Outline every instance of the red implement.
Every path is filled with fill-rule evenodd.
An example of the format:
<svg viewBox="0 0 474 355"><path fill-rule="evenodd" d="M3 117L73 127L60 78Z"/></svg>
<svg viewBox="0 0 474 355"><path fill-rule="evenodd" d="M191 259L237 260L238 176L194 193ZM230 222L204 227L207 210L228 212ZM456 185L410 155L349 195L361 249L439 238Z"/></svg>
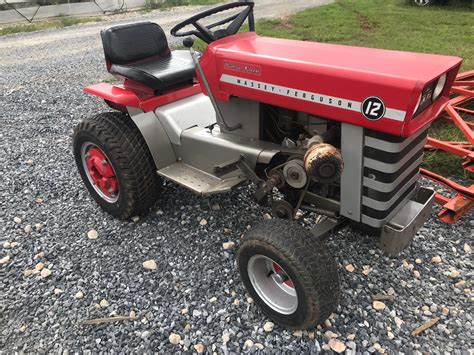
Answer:
<svg viewBox="0 0 474 355"><path fill-rule="evenodd" d="M474 103L474 71L461 73L457 76L451 91L454 96L445 108L445 115L440 116L456 125L466 138L466 142L457 142L443 141L432 138L428 138L425 148L431 150L435 149L451 153L462 157L467 160L463 164L464 169L470 172L474 172L474 133L473 131L474 123L466 120L474 118L474 111L472 107ZM467 187L461 185L445 177L422 168L420 172L424 177L441 184L445 186L456 193L455 197L449 198L437 193L435 201L443 207L442 211L437 216L446 223L452 224L459 220L461 217L469 213L474 206L474 185Z"/></svg>

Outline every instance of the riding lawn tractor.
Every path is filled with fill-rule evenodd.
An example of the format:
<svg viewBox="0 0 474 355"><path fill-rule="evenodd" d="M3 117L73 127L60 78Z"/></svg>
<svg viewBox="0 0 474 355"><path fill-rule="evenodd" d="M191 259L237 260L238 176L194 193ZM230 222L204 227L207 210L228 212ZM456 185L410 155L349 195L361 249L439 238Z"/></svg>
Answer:
<svg viewBox="0 0 474 355"><path fill-rule="evenodd" d="M159 197L163 179L174 182L200 195L222 194L248 181L255 185L254 196L257 202L272 209L275 218L251 229L242 241L238 253L238 266L243 282L251 296L269 317L286 327L304 329L322 323L337 307L340 289L337 266L322 241L334 231L348 225L378 234L382 251L394 256L405 248L430 215L434 191L418 186L419 172L428 128L449 101L449 92L461 64L461 58L261 37L254 31L253 2L237 2L221 5L196 15L180 23L171 30L171 36L186 37L183 43L190 50L170 50L164 31L155 23L143 22L114 26L101 32L107 70L122 81L121 85L101 83L85 88L85 92L102 98L113 111L99 114L78 124L74 133L74 154L80 174L92 196L106 212L123 219L146 212ZM310 232L293 221L298 211L323 216ZM194 51L192 35L209 44L202 54ZM247 20L249 32L239 31ZM214 14L219 18L209 24Z"/></svg>

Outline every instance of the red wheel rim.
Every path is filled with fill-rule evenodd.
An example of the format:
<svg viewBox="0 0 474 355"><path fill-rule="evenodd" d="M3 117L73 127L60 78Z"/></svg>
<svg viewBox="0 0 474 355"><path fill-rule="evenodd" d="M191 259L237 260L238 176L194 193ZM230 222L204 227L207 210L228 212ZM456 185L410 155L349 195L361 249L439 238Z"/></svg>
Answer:
<svg viewBox="0 0 474 355"><path fill-rule="evenodd" d="M118 199L119 189L119 185L115 171L110 161L104 152L94 144L90 143L85 143L81 150L83 165L90 183L98 194L104 199L109 202L114 202Z"/></svg>

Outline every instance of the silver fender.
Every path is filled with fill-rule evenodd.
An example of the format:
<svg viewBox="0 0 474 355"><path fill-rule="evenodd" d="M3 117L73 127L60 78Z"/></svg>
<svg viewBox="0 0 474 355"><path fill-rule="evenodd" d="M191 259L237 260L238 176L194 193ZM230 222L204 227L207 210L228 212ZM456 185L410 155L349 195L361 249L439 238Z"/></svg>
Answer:
<svg viewBox="0 0 474 355"><path fill-rule="evenodd" d="M170 140L162 124L156 116L154 112L149 112L145 113L141 110L135 108L127 107L130 117L136 125L144 138L154 160L157 170L165 167L177 161L177 158L172 147Z"/></svg>

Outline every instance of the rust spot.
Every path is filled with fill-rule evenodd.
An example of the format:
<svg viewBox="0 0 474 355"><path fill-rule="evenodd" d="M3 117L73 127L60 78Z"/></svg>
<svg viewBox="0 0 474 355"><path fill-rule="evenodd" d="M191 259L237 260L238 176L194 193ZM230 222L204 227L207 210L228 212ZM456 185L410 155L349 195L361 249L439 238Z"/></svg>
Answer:
<svg viewBox="0 0 474 355"><path fill-rule="evenodd" d="M339 178L343 168L343 161L341 153L333 146L325 143L312 145L307 151L304 158L304 167L308 174L319 182L328 183L334 181Z"/></svg>

